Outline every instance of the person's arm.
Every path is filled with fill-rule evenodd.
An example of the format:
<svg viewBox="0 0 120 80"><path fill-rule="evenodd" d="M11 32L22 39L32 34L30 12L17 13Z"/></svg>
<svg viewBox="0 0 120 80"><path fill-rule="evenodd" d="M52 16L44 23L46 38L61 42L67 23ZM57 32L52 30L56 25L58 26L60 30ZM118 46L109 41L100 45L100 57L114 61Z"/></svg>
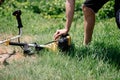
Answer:
<svg viewBox="0 0 120 80"><path fill-rule="evenodd" d="M57 30L55 34L54 33L54 38L55 40L61 35L67 34L69 32L72 22L74 13L75 1L76 0L66 0L66 6L65 4L66 10L66 21L65 28L60 30Z"/></svg>
<svg viewBox="0 0 120 80"><path fill-rule="evenodd" d="M67 31L67 33L70 29L72 22L74 13L75 1L76 0L66 0L66 23L65 28Z"/></svg>

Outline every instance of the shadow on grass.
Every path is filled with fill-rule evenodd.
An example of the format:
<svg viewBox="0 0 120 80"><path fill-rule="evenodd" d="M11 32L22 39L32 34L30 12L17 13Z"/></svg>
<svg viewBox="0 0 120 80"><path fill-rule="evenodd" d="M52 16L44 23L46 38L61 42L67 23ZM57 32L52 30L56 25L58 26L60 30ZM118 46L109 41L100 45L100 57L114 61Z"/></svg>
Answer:
<svg viewBox="0 0 120 80"><path fill-rule="evenodd" d="M86 47L84 46L76 48L74 45L72 46L68 53L70 53L68 55L72 57L77 57L81 60L83 58L87 56L93 56L91 57L96 58L104 60L104 62L109 62L109 64L115 65L119 70L120 68L120 46L116 45L109 44L108 46L108 44L103 42L104 43L99 43L97 42L92 45L90 45Z"/></svg>

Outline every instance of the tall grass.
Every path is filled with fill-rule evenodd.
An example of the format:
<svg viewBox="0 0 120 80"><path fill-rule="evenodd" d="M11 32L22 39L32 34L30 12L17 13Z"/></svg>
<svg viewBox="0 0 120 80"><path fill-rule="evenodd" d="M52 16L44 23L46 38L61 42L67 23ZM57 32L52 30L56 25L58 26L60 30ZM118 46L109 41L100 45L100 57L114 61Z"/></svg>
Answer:
<svg viewBox="0 0 120 80"><path fill-rule="evenodd" d="M120 70L119 72L120 66L120 42L120 32L116 26L114 19L104 20L98 20L95 27L91 44L87 46L83 46L82 44L83 40L83 21L82 16L80 19L76 19L73 23L69 34L71 35L72 39L72 44L71 48L67 53L59 52L54 52L46 50L43 50L38 53L39 52L36 52L35 57L27 57L24 59L19 60L13 62L1 69L0 70L0 80L119 80L120 78ZM33 12L23 11L23 12L22 16L21 16L24 27L23 28L23 37L24 39L25 35L30 36L32 37L33 41L38 43L41 44L45 43L53 39L53 35L56 30L64 27L65 22L61 20L57 19L44 19L40 17L40 15L32 13ZM11 34L15 35L17 34L17 30L16 26L17 24L15 20L15 17L9 16L5 16L0 18L0 33L5 34ZM11 15L11 14L12 13L8 14Z"/></svg>

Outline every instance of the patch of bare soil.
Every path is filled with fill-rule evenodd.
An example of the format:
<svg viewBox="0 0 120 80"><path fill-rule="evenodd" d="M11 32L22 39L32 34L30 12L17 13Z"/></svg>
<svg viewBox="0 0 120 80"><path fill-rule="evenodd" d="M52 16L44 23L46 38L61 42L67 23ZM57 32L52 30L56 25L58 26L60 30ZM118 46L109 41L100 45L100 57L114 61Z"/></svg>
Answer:
<svg viewBox="0 0 120 80"><path fill-rule="evenodd" d="M17 50L18 49L13 49L12 47L4 46L0 46L0 67L7 64L11 63L12 61L19 60L25 58L25 57L22 52Z"/></svg>
<svg viewBox="0 0 120 80"><path fill-rule="evenodd" d="M0 68L5 65L6 65L6 62L8 64L12 62L12 61L21 60L19 59L24 59L25 57L25 55L24 55L22 50L20 50L22 49L16 46L6 46L2 44L0 44ZM32 38L34 38L29 36L24 36L24 38L22 38L22 41L27 42L32 42ZM1 37L0 40L2 40Z"/></svg>

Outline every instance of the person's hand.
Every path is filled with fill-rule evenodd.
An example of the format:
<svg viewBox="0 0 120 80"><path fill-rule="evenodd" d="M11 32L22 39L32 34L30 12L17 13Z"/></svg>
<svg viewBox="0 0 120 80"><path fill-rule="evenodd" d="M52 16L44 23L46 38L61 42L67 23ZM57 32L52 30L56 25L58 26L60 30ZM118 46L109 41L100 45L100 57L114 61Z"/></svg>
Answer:
<svg viewBox="0 0 120 80"><path fill-rule="evenodd" d="M57 30L54 35L54 40L58 39L60 37L58 36L64 35L68 33L68 30L66 29L59 29L61 30Z"/></svg>

